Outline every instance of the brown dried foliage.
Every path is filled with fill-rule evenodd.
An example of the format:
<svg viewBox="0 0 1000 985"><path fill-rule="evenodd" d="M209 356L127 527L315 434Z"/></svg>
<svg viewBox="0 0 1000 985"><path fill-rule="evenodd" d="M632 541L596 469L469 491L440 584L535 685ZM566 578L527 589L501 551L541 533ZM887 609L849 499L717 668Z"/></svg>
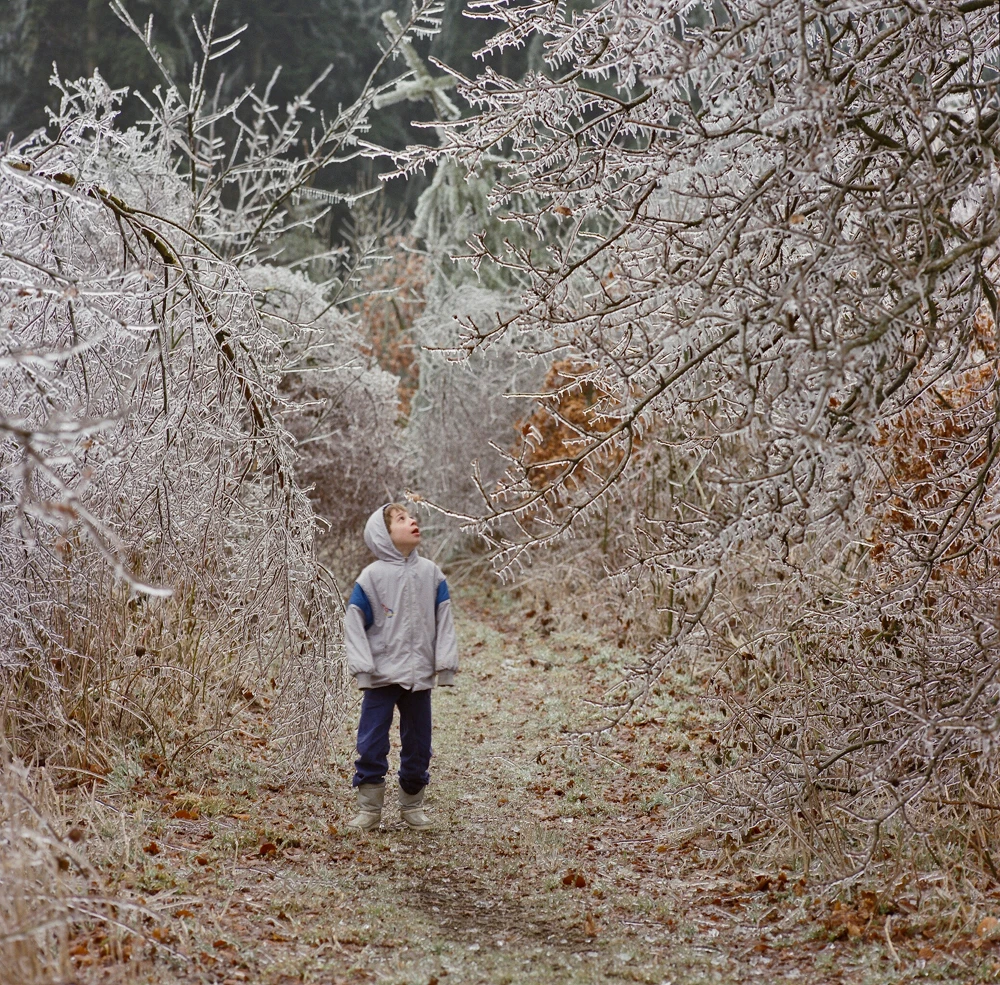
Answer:
<svg viewBox="0 0 1000 985"><path fill-rule="evenodd" d="M413 398L419 385L419 358L412 326L425 307L424 291L427 280L427 257L415 250L405 237L390 237L385 244L388 258L372 270L366 279L365 290L356 307L361 319L362 335L366 341L365 354L372 356L381 368L399 377L399 410L402 418L408 418Z"/></svg>
<svg viewBox="0 0 1000 985"><path fill-rule="evenodd" d="M538 490L547 489L570 461L583 441L596 435L608 433L616 424L615 411L621 407L614 394L602 384L594 366L582 361L569 358L554 361L546 376L544 394L527 420L518 426L524 442L521 459L531 486ZM624 453L620 447L614 445L573 465L560 485L571 491L587 485L590 479L605 479L621 461Z"/></svg>
<svg viewBox="0 0 1000 985"><path fill-rule="evenodd" d="M918 381L922 394L903 411L883 424L874 443L881 470L867 513L876 521L870 536L870 556L884 585L902 576L889 574L889 567L927 566L930 581L947 581L955 590L982 584L1000 566L995 529L995 493L992 473L996 462L994 424L1000 403L1000 378L997 371L997 327L985 306L975 315L969 366L948 379Z"/></svg>

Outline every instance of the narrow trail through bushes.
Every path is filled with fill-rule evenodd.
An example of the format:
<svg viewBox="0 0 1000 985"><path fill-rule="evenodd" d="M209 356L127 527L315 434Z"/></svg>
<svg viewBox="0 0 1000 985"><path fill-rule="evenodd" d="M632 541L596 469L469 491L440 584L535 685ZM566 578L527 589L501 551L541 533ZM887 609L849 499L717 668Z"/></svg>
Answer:
<svg viewBox="0 0 1000 985"><path fill-rule="evenodd" d="M624 652L588 631L550 632L551 618L504 594L458 599L462 671L457 689L435 693L435 753L428 802L437 830L424 836L405 829L391 801L381 831L357 837L344 832L353 807L349 789L354 721L345 722L330 772L295 789L273 781L253 715L266 719L263 705L248 715L243 732L215 750L213 762L182 776L170 775L150 756L80 801L74 827L109 891L149 912L143 935L82 928L69 944L77 982L226 983L394 983L412 985L640 982L675 985L800 980L809 984L992 980L1000 967L995 943L974 934L930 932L896 902L864 897L838 902L786 868L735 875L718 857L715 843L672 829L666 821L670 790L692 781L714 751L709 709L698 700L699 684L680 677L662 682L650 705L599 746L573 744L567 730L593 720L605 691L617 681Z"/></svg>

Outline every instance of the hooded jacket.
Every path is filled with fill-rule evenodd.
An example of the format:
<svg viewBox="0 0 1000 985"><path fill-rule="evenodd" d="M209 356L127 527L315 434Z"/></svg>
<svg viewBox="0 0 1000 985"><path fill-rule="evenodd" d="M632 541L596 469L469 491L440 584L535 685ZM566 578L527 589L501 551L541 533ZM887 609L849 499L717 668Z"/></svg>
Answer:
<svg viewBox="0 0 1000 985"><path fill-rule="evenodd" d="M442 686L452 686L457 666L457 647L448 589L444 574L434 562L421 557L415 549L405 558L393 543L383 520L383 507L375 511L367 521L364 533L365 543L378 559L361 571L351 595L345 618L345 632L348 669L361 689L398 684L410 690L426 690L434 687L435 679Z"/></svg>

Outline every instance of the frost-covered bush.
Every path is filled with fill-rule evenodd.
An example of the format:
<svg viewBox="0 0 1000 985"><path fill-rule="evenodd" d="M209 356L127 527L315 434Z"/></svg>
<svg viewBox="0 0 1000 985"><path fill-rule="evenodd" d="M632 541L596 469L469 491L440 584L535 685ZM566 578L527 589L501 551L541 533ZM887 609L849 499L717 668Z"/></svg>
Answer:
<svg viewBox="0 0 1000 985"><path fill-rule="evenodd" d="M15 761L0 763L0 949L0 985L46 985L71 979L70 939L73 922L111 917L112 912L86 883L95 873L70 839L65 838L58 818L58 797L48 777ZM121 913L122 927L130 914Z"/></svg>
<svg viewBox="0 0 1000 985"><path fill-rule="evenodd" d="M99 77L67 85L47 130L8 150L0 164L0 674L4 727L15 750L57 764L68 759L98 772L109 748L136 736L174 757L204 747L214 731L267 691L271 728L307 763L341 699L339 599L327 571L315 558L316 517L304 487L336 501L341 514L367 515L373 491L400 460L393 443L392 378L363 364L352 327L336 310L367 259L321 248L306 266L330 274L322 284L279 266L286 237L314 227L323 208L289 207L325 167L377 149L363 143L379 73L405 38L434 28L437 6L416 3L358 99L329 118L314 112L307 93L281 111L270 103L270 86L219 106L210 72L237 36L215 37L215 12L198 32L200 58L188 83L177 84L145 31L116 3L118 14L142 36L166 83L148 97L149 121L125 132L115 126L117 94Z"/></svg>
<svg viewBox="0 0 1000 985"><path fill-rule="evenodd" d="M523 416L549 419L525 429L499 485L488 486L475 524L503 566L516 566L540 546L599 531L611 503L620 517L618 572L640 599L661 609L663 630L641 678L647 681L678 653L696 650L768 665L723 686L735 719L716 819L739 845L761 830L780 830L798 845L835 846L826 857L843 871L859 872L880 855L880 838L921 804L931 813L951 804L961 817L997 803L996 634L996 349L984 344L979 324L997 324L997 138L1000 119L995 5L986 2L906 4L612 0L584 6L475 0L469 10L499 26L490 50L541 42L547 70L511 80L490 70L456 85L474 113L440 128L447 156L477 174L485 161L499 176L489 200L492 214L535 239L477 240L471 262L503 268L525 285L513 313L467 319L459 345L476 352L499 342L573 368ZM576 421L562 413L585 390L600 395ZM410 167L443 153L412 150ZM544 436L562 427L566 439L549 449Z"/></svg>
<svg viewBox="0 0 1000 985"><path fill-rule="evenodd" d="M454 548L471 546L474 539L462 536L455 517L475 515L483 499L504 474L507 451L515 438L523 406L516 397L537 391L546 372L546 360L530 357L506 338L472 352L463 346L463 324L469 321L489 321L516 310L520 278L497 266L471 264L464 259L468 239L477 234L495 245L503 244L505 232L522 238L490 215L489 194L497 178L489 164L467 176L453 161L441 160L431 183L418 200L411 236L423 246L426 256L425 307L411 330L419 349L419 388L413 400L406 437L414 452L414 490L435 509L429 523Z"/></svg>
<svg viewBox="0 0 1000 985"><path fill-rule="evenodd" d="M169 707L225 714L261 681L272 677L303 695L301 678L325 679L338 635L317 594L311 547L313 515L294 473L292 443L275 413L285 337L264 324L242 273L188 232L192 196L158 134L118 133L113 126L116 97L98 77L67 89L52 138L41 134L15 149L0 167L0 221L5 246L0 261L0 432L3 436L2 616L5 719L15 741L48 756L67 732L97 743L137 733L160 734Z"/></svg>
<svg viewBox="0 0 1000 985"><path fill-rule="evenodd" d="M397 497L404 484L405 456L399 428L398 379L363 353L362 339L343 311L328 304L305 274L266 263L246 271L247 281L254 291L263 324L283 337L280 395L286 406L279 416L295 441L297 480L306 487L319 521L316 534L322 555L330 561L340 580L353 576L369 557L360 532L375 505Z"/></svg>
<svg viewBox="0 0 1000 985"><path fill-rule="evenodd" d="M457 341L458 317L491 318L500 306L510 303L504 293L463 283L438 289L413 329L420 346L420 387L414 398L407 434L416 452L416 486L422 496L455 512L476 511L484 490L492 489L505 470L504 452L517 433L515 425L522 408L511 395L532 391L539 383L538 364L519 357L516 349L503 341L488 351L474 353L468 359L456 359L454 349Z"/></svg>

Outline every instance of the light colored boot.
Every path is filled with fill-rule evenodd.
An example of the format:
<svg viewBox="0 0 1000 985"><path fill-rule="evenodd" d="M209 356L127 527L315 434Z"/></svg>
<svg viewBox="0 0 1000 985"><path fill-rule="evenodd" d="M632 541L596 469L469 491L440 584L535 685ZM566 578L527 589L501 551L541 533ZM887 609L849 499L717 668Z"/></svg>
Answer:
<svg viewBox="0 0 1000 985"><path fill-rule="evenodd" d="M398 795L401 817L409 828L420 831L433 827L433 822L428 818L423 809L425 787L415 794L407 794L403 789L399 787Z"/></svg>
<svg viewBox="0 0 1000 985"><path fill-rule="evenodd" d="M384 800L385 786L384 784L361 784L356 789L359 814L345 826L349 829L360 832L369 831L379 827Z"/></svg>

